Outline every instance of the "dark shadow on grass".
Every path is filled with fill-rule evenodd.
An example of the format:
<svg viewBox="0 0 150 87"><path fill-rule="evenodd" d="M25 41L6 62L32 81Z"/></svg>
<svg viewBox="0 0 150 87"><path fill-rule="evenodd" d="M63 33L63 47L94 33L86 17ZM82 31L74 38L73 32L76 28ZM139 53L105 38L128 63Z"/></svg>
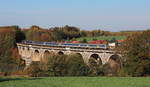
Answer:
<svg viewBox="0 0 150 87"><path fill-rule="evenodd" d="M0 78L0 82L10 81L23 80L38 80L43 78L9 78L5 77L7 78L3 77L5 78Z"/></svg>

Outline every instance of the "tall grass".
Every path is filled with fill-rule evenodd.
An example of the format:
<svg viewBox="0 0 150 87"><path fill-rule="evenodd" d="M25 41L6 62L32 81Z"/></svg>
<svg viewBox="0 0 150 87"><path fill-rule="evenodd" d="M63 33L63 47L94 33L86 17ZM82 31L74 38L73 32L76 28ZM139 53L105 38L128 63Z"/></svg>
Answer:
<svg viewBox="0 0 150 87"><path fill-rule="evenodd" d="M150 87L150 78L143 78L127 77L48 77L46 78L20 78L14 79L16 78L10 78L12 79L8 78L11 80L5 80L0 82L0 87Z"/></svg>

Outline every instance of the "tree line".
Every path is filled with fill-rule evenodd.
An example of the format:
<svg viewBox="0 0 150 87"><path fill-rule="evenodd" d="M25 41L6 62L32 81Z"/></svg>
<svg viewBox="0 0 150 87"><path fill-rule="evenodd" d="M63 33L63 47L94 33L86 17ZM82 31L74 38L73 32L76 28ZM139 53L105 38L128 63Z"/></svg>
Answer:
<svg viewBox="0 0 150 87"><path fill-rule="evenodd" d="M96 30L97 29L93 30L89 31L90 30L82 30L76 27L65 25L67 26L61 27L53 27L48 29L44 29L38 26L34 25L32 26L28 29L22 29L22 31L25 35L26 36L26 40L41 41L58 41L73 40L76 38L85 37L90 37L105 36L128 36L132 34L133 33L137 33L135 32L114 32L106 31L98 29ZM141 32L136 31L139 33Z"/></svg>
<svg viewBox="0 0 150 87"><path fill-rule="evenodd" d="M74 55L66 56L67 55L62 56L58 55L52 56L54 58L49 58L48 61L50 60L51 62L44 63L44 61L39 63L38 62L38 66L34 66L37 65L33 63L29 69L27 69L27 73L32 75L30 76L40 76L41 72L45 74L43 75L56 76L71 76L71 75L75 76L79 76L86 75L84 76L95 75L93 76L105 75L110 72L117 76L149 76L150 74L150 30L143 31L129 32L112 32L100 30L94 30L90 31L86 30L80 30L79 28L70 26L58 27L51 28L47 29L39 28L41 27L35 25L33 26L32 26L28 29L22 29L18 26L12 26L0 27L0 73L5 72L4 74L6 75L12 72L18 71L23 69L25 65L25 61L21 59L20 55L18 53L17 46L16 48L16 43L20 42L23 40L44 41L56 41L60 42L62 41L69 40L80 37L85 37L106 36L117 36L124 35L128 37L124 43L119 47L115 50L121 53L122 55L122 64L123 68L118 72L110 71L106 71L111 69L109 68L112 68L107 64L103 66L99 65L98 66L96 62L91 62L91 66L86 66L78 55ZM51 60L54 59L56 60ZM76 59L78 60L73 60Z"/></svg>

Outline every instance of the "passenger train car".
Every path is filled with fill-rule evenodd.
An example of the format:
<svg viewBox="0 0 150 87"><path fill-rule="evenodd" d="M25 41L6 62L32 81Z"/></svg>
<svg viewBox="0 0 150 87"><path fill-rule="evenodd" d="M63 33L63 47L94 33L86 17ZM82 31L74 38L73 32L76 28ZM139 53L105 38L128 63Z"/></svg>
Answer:
<svg viewBox="0 0 150 87"><path fill-rule="evenodd" d="M109 47L105 44L92 44L78 43L77 44L71 43L63 43L49 42L43 42L29 41L23 41L22 43L33 45L40 45L53 46L59 46L72 47L79 47L92 48L97 48L106 49Z"/></svg>

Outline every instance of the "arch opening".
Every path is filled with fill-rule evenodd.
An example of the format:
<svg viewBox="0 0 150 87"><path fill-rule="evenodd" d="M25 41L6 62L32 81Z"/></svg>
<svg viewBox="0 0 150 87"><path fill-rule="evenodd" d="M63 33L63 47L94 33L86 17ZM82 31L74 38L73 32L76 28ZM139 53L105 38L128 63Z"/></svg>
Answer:
<svg viewBox="0 0 150 87"><path fill-rule="evenodd" d="M59 50L58 55L64 55L64 54L61 50L60 52Z"/></svg>
<svg viewBox="0 0 150 87"><path fill-rule="evenodd" d="M121 65L121 57L118 55L112 55L109 59L108 63L109 62L112 61Z"/></svg>
<svg viewBox="0 0 150 87"><path fill-rule="evenodd" d="M93 54L89 57L91 58L95 58L94 59L98 60L98 58L100 58L98 54Z"/></svg>
<svg viewBox="0 0 150 87"><path fill-rule="evenodd" d="M102 65L102 61L98 54L93 54L90 56L89 63L91 64Z"/></svg>
<svg viewBox="0 0 150 87"><path fill-rule="evenodd" d="M32 56L32 60L35 61L40 61L40 54L38 50L35 50L33 55Z"/></svg>
<svg viewBox="0 0 150 87"><path fill-rule="evenodd" d="M22 50L25 50L24 46L23 48L22 46Z"/></svg>
<svg viewBox="0 0 150 87"><path fill-rule="evenodd" d="M85 61L81 53L75 53L71 54L68 54L75 57L76 58L78 58L73 60L78 60L76 59L83 61L85 64Z"/></svg>
<svg viewBox="0 0 150 87"><path fill-rule="evenodd" d="M37 54L40 52L37 50L36 49L34 53Z"/></svg>
<svg viewBox="0 0 150 87"><path fill-rule="evenodd" d="M49 58L51 53L47 50L44 52L43 59L42 57L41 62L47 63L48 62L48 58Z"/></svg>
<svg viewBox="0 0 150 87"><path fill-rule="evenodd" d="M27 50L28 51L31 49L28 47Z"/></svg>
<svg viewBox="0 0 150 87"><path fill-rule="evenodd" d="M47 50L43 53L45 54L49 54L51 53Z"/></svg>
<svg viewBox="0 0 150 87"><path fill-rule="evenodd" d="M122 66L121 57L118 55L112 55L109 59L107 63L109 67L109 68L108 72L109 70L108 75L112 75L110 76L115 75L121 70Z"/></svg>
<svg viewBox="0 0 150 87"><path fill-rule="evenodd" d="M44 58L46 58L50 56L50 53L47 49L44 53Z"/></svg>
<svg viewBox="0 0 150 87"><path fill-rule="evenodd" d="M102 67L102 61L99 55L97 54L92 54L90 57L88 64L88 65L90 69L90 73L94 75L99 75L103 76L105 74L101 71Z"/></svg>
<svg viewBox="0 0 150 87"><path fill-rule="evenodd" d="M77 55L82 58L84 57L79 53L74 53Z"/></svg>

